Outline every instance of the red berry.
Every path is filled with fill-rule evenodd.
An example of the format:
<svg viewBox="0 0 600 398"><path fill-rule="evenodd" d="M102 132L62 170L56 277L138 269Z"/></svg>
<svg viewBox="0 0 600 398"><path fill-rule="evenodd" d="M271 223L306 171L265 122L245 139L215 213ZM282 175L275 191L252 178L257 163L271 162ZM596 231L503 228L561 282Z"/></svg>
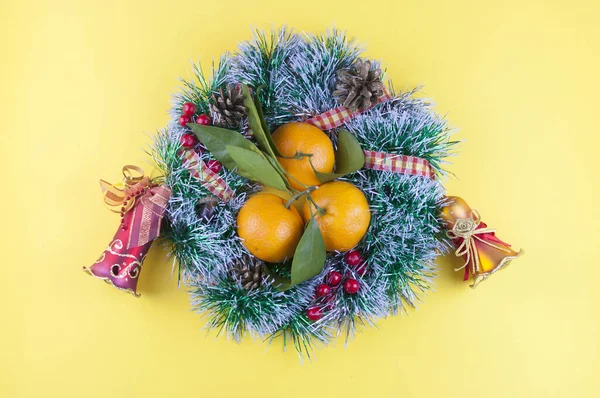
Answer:
<svg viewBox="0 0 600 398"><path fill-rule="evenodd" d="M326 281L329 285L334 287L340 284L342 280L342 274L336 271L332 271L330 272L329 272L326 278Z"/></svg>
<svg viewBox="0 0 600 398"><path fill-rule="evenodd" d="M184 104L182 108L182 114L186 116L192 116L194 115L196 111L196 107L194 103L188 102Z"/></svg>
<svg viewBox="0 0 600 398"><path fill-rule="evenodd" d="M353 294L357 293L360 287L360 285L358 281L350 278L351 279L347 279L344 283L344 291L349 294Z"/></svg>
<svg viewBox="0 0 600 398"><path fill-rule="evenodd" d="M181 145L185 148L193 148L195 145L195 140L193 135L188 133L183 135L182 136L180 140Z"/></svg>
<svg viewBox="0 0 600 398"><path fill-rule="evenodd" d="M362 276L366 274L368 270L368 267L366 262L362 262L355 270L358 275Z"/></svg>
<svg viewBox="0 0 600 398"><path fill-rule="evenodd" d="M323 314L321 308L317 307L311 307L307 309L306 313L309 320L316 321L322 318Z"/></svg>
<svg viewBox="0 0 600 398"><path fill-rule="evenodd" d="M331 288L329 285L325 284L319 284L316 289L316 293L317 297L323 297L329 295L331 292Z"/></svg>
<svg viewBox="0 0 600 398"><path fill-rule="evenodd" d="M345 260L348 265L353 266L353 267L358 265L362 261L362 257L360 253L356 250L350 250L352 251L348 251L345 255Z"/></svg>
<svg viewBox="0 0 600 398"><path fill-rule="evenodd" d="M210 117L209 116L205 114L200 114L196 119L196 123L202 125L210 125L211 121Z"/></svg>
<svg viewBox="0 0 600 398"><path fill-rule="evenodd" d="M216 160L209 160L207 163L207 167L212 171L215 173L218 173L221 169L222 166L221 163Z"/></svg>
<svg viewBox="0 0 600 398"><path fill-rule="evenodd" d="M191 122L191 117L186 115L181 115L178 120L178 124L183 127L187 127L187 124Z"/></svg>

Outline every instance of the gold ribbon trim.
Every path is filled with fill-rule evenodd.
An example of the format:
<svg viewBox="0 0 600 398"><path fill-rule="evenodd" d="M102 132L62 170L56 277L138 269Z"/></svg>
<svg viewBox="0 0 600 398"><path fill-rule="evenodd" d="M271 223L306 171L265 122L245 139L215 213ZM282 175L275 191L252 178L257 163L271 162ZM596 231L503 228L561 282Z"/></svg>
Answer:
<svg viewBox="0 0 600 398"><path fill-rule="evenodd" d="M136 194L147 187L152 187L156 185L154 181L144 174L144 170L138 166L132 165L126 165L122 167L123 183L112 184L104 180L100 180L101 187L105 204L111 211L119 213L124 207L124 212L129 211L135 204L136 198Z"/></svg>

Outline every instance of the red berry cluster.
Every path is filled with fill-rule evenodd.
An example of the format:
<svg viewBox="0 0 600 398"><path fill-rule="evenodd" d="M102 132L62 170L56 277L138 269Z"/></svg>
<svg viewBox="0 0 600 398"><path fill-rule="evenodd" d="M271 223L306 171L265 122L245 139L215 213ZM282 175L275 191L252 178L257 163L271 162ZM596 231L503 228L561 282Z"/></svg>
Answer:
<svg viewBox="0 0 600 398"><path fill-rule="evenodd" d="M182 115L179 117L178 124L183 127L187 127L187 124L191 122L196 112L196 105L190 102L186 102L182 107ZM185 148L194 148L198 153L202 153L203 149L200 143L198 143L194 134L186 133L181 136L180 143ZM210 160L206 163L208 168L215 173L219 173L222 167L221 163L216 160ZM211 121L210 117L205 114L201 114L196 117L195 122L201 125L209 125Z"/></svg>
<svg viewBox="0 0 600 398"><path fill-rule="evenodd" d="M315 294L317 299L325 299L327 303L325 306L326 309L331 309L333 305L333 296L332 292L338 288L344 278L340 272L333 270L328 273L325 279L325 283L319 284L316 288ZM357 274L361 276L367 272L367 265L362 256L357 250L351 250L345 254L344 259L347 264L354 269ZM343 286L343 290L348 294L356 294L360 289L360 282L354 278L346 277ZM323 306L313 305L307 309L306 314L310 321L316 321L322 318L323 314Z"/></svg>
<svg viewBox="0 0 600 398"><path fill-rule="evenodd" d="M195 104L190 102L186 102L182 107L182 114L178 120L178 124L183 127L187 127L188 123L192 122L197 109ZM207 114L201 114L196 117L195 122L202 125L208 125L212 122Z"/></svg>
<svg viewBox="0 0 600 398"><path fill-rule="evenodd" d="M187 124L191 122L196 112L196 105L190 102L186 102L182 107L182 114L178 120L178 124L183 127L187 127ZM181 137L181 145L186 148L192 148L196 146L196 139L194 135L187 133ZM196 117L195 122L202 125L209 125L211 122L210 117L204 114L201 114Z"/></svg>

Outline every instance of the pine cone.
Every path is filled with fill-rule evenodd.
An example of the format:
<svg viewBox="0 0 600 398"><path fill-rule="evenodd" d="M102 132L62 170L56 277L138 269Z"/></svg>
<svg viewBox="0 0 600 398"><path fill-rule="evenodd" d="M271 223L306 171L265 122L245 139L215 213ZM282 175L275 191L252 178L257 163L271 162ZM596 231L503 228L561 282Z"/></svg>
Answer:
<svg viewBox="0 0 600 398"><path fill-rule="evenodd" d="M233 263L230 272L231 277L236 281L240 281L244 289L249 290L258 288L261 285L263 277L263 269L264 265L263 262L251 256L245 254L239 259Z"/></svg>
<svg viewBox="0 0 600 398"><path fill-rule="evenodd" d="M241 85L228 85L225 92L222 87L219 89L219 93L212 93L212 102L210 105L211 115L215 123L225 127L232 128L239 127L241 120L246 114L246 109L243 103L243 99Z"/></svg>
<svg viewBox="0 0 600 398"><path fill-rule="evenodd" d="M381 79L382 69L375 69L371 70L371 61L365 60L358 58L352 66L348 69L342 69L337 72L336 90L332 94L345 107L350 108L352 112L360 111L364 111L377 103L378 98L382 96L384 85Z"/></svg>

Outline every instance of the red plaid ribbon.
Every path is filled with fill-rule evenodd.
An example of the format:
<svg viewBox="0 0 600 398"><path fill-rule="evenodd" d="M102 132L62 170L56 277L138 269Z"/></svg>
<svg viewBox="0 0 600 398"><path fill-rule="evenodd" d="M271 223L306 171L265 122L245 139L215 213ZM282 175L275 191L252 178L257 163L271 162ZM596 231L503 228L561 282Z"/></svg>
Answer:
<svg viewBox="0 0 600 398"><path fill-rule="evenodd" d="M384 171L390 171L398 173L427 177L431 179L435 179L435 171L429 162L422 158L365 150L365 168ZM349 108L341 106L314 117L305 121L323 130L329 130L340 126L362 112L351 112ZM386 90L383 95L379 98L377 104L393 98Z"/></svg>
<svg viewBox="0 0 600 398"><path fill-rule="evenodd" d="M426 160L421 158L396 154L364 150L365 158L365 168L384 171L390 171L405 174L426 177L431 179L435 179L435 172L430 163Z"/></svg>
<svg viewBox="0 0 600 398"><path fill-rule="evenodd" d="M350 119L361 113L360 111L353 112L348 108L340 106L307 120L306 123L312 124L322 130L329 130L340 126ZM386 90L383 96L379 97L377 103L384 102L394 97L392 97Z"/></svg>
<svg viewBox="0 0 600 398"><path fill-rule="evenodd" d="M185 165L193 177L200 181L201 184L213 194L222 200L227 201L234 196L234 192L220 176L209 168L201 159L199 155L192 149L184 149L181 154L184 160Z"/></svg>

